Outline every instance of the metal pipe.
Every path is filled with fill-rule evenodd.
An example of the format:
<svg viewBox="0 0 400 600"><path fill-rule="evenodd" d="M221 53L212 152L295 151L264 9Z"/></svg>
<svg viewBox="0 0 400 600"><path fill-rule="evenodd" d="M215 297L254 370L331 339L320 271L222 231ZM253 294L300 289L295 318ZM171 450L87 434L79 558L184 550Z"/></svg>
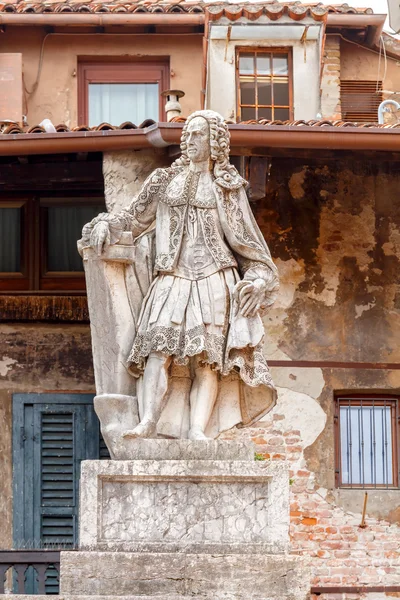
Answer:
<svg viewBox="0 0 400 600"><path fill-rule="evenodd" d="M361 522L359 526L361 528L366 528L365 520L366 514L367 505L368 497L368 492L365 492L364 499L362 514ZM363 480L362 483L364 483Z"/></svg>
<svg viewBox="0 0 400 600"><path fill-rule="evenodd" d="M26 13L0 13L0 25L29 26L75 26L79 27L88 26L98 27L115 26L139 26L149 25L172 26L188 25L193 26L203 25L205 18L204 13L137 13L42 13L38 14Z"/></svg>
<svg viewBox="0 0 400 600"><path fill-rule="evenodd" d="M386 110L386 106L390 105L395 106L398 111L400 108L400 104L396 101L392 99L387 99L380 103L379 107L378 108L378 123L380 124L384 124L384 112L390 112Z"/></svg>

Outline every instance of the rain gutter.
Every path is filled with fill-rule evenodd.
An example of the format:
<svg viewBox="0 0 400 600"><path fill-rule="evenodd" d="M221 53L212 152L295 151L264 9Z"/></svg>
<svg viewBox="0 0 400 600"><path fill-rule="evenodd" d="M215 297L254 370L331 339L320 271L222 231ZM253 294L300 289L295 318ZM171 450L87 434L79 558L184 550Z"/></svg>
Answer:
<svg viewBox="0 0 400 600"><path fill-rule="evenodd" d="M203 25L205 20L205 15L201 13L127 13L54 13L51 12L47 13L0 13L0 25L27 26L58 26L62 27L71 26L92 26L96 27L117 26L143 26L147 25L172 26L196 26Z"/></svg>
<svg viewBox="0 0 400 600"><path fill-rule="evenodd" d="M273 126L233 124L229 126L231 137L231 148L242 153L244 149L251 148L255 153L258 148L302 149L358 151L381 151L400 152L400 129L369 128L322 126ZM10 156L86 152L100 152L114 150L154 148L160 148L179 145L183 123L159 123L143 129L131 130L109 130L103 131L24 134L0 134L0 156Z"/></svg>
<svg viewBox="0 0 400 600"><path fill-rule="evenodd" d="M363 151L370 150L395 151L400 152L400 129L364 128L348 126L336 127L331 125L313 126L300 125L286 126L241 125L229 125L231 136L231 147L258 147L310 149L341 150L359 150Z"/></svg>

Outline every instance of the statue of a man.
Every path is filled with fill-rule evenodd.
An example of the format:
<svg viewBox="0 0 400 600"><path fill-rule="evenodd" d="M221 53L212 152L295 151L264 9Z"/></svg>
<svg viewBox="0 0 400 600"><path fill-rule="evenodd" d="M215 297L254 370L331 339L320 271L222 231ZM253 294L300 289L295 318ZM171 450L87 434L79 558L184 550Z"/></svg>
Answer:
<svg viewBox="0 0 400 600"><path fill-rule="evenodd" d="M155 222L154 278L143 301L127 365L135 377L143 377L140 422L135 428L125 432L126 437L157 437L157 426L168 399L169 374L172 363L188 366L192 383L189 392L189 438L196 440L206 439L211 417L220 421L216 428L218 432L232 425L232 418L224 424L224 417L234 404L239 414L234 423L247 425L262 417L274 405L276 394L263 353L264 330L260 314L274 301L279 284L277 271L266 243L252 214L245 191L245 182L229 161L229 131L221 116L211 110L193 112L184 125L181 142L182 156L168 168L157 169L148 177L138 195L127 208L115 215L101 215L84 228L84 237L100 256L108 245L117 243L124 231L131 231L135 239ZM182 415L174 414L173 419L183 419Z"/></svg>

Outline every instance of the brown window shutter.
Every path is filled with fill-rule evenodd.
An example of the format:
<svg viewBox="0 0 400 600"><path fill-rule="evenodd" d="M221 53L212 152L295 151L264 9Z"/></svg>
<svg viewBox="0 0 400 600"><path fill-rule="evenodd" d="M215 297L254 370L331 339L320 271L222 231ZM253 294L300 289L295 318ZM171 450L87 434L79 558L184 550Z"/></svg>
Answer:
<svg viewBox="0 0 400 600"><path fill-rule="evenodd" d="M361 123L378 122L378 108L383 99L382 96L382 81L350 80L341 80L341 98L342 120L351 121Z"/></svg>

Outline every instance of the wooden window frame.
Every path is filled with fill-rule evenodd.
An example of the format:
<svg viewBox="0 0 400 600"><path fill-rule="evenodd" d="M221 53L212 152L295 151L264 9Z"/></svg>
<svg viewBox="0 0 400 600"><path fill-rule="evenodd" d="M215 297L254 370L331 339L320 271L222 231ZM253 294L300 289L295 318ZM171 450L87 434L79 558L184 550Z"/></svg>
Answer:
<svg viewBox="0 0 400 600"><path fill-rule="evenodd" d="M100 57L87 59L83 57L78 59L78 123L86 126L89 122L88 92L90 83L159 83L159 121L166 121L165 104L165 99L161 96L161 92L169 89L170 72L169 57L149 57L132 60L123 60L119 57L112 58L108 57Z"/></svg>
<svg viewBox="0 0 400 600"><path fill-rule="evenodd" d="M75 290L84 290L86 289L84 272L66 271L50 271L47 267L47 246L48 220L46 208L60 206L82 206L82 202L80 198L66 197L53 197L49 198L41 197L39 203L40 241L39 258L40 262L39 271L40 276L38 285L39 289L44 291L72 289ZM99 202L99 197L85 198L85 206L92 205L97 205Z"/></svg>
<svg viewBox="0 0 400 600"><path fill-rule="evenodd" d="M335 484L337 488L346 489L399 489L399 485L400 479L399 475L400 453L400 396L396 395L380 394L348 394L344 393L335 395L334 430L335 454ZM342 483L341 456L340 414L340 406L390 406L391 412L392 458L392 484L368 484Z"/></svg>
<svg viewBox="0 0 400 600"><path fill-rule="evenodd" d="M236 49L235 71L236 79L236 96L237 122L241 123L241 113L240 82L239 59L241 54L285 54L288 58L288 77L289 99L289 120L293 120L294 116L293 97L293 53L291 47L263 47L259 46L255 47L247 46L238 46ZM271 107L271 113L276 108L288 108L280 105L275 106L272 102ZM261 108L257 103L254 106L255 109ZM245 107L253 107L253 105L245 105ZM261 107L270 107L266 105L261 105Z"/></svg>
<svg viewBox="0 0 400 600"><path fill-rule="evenodd" d="M9 273L0 271L0 293L25 293L46 294L52 292L66 292L70 294L79 293L84 293L86 289L85 277L84 272L66 271L48 271L47 266L47 217L45 209L50 206L83 206L96 205L104 202L104 198L97 193L92 194L85 191L85 201L82 203L82 194L72 193L65 195L48 194L38 195L28 198L17 199L13 198L7 199L3 197L0 201L0 208L7 207L24 207L23 220L21 224L21 272Z"/></svg>
<svg viewBox="0 0 400 600"><path fill-rule="evenodd" d="M29 276L32 270L30 267L32 257L29 251L31 246L32 232L32 228L28 227L29 223L33 222L33 213L31 204L28 198L23 198L19 199L0 199L0 208L22 208L21 233L20 255L21 265L21 270L18 272L0 272L1 288L4 291L12 290L21 291L26 290L31 284Z"/></svg>

